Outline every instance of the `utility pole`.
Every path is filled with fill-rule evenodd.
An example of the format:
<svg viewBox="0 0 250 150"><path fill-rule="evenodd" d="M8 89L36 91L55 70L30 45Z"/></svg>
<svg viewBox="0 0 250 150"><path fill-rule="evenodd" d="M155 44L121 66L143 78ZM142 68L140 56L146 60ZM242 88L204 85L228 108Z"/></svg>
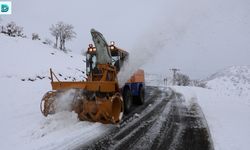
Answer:
<svg viewBox="0 0 250 150"><path fill-rule="evenodd" d="M176 68L175 68L171 68L173 69L170 69L170 71L173 71L173 85L177 84L176 83L176 72L181 70Z"/></svg>

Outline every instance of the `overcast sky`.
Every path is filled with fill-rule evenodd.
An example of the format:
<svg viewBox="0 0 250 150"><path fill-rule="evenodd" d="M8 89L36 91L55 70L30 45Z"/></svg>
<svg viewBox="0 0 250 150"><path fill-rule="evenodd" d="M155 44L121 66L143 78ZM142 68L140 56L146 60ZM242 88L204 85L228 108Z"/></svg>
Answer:
<svg viewBox="0 0 250 150"><path fill-rule="evenodd" d="M213 73L225 67L233 65L250 65L250 0L147 0L128 0L124 1L112 0L93 0L89 1L77 0L72 1L66 0L13 0L12 15L1 17L4 24L10 21L14 21L19 25L24 27L24 32L30 37L33 32L39 33L42 38L49 38L55 40L50 36L49 27L56 22L61 21L72 24L75 28L78 37L65 45L78 54L83 49L91 42L90 29L94 28L103 33L107 41L115 41L118 46L129 51L140 58L140 62L134 65L140 66L153 73L160 73L164 74L169 73L169 68L176 67L193 78L204 78Z"/></svg>

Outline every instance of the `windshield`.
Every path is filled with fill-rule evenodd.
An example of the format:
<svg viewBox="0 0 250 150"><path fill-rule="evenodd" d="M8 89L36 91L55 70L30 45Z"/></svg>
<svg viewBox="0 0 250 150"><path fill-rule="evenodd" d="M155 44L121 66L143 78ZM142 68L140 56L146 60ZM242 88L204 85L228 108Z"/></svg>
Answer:
<svg viewBox="0 0 250 150"><path fill-rule="evenodd" d="M96 67L96 55L94 54L87 54L86 59L86 72L88 76L92 70Z"/></svg>
<svg viewBox="0 0 250 150"><path fill-rule="evenodd" d="M112 56L112 65L116 65L114 64L117 63L119 60L119 56Z"/></svg>

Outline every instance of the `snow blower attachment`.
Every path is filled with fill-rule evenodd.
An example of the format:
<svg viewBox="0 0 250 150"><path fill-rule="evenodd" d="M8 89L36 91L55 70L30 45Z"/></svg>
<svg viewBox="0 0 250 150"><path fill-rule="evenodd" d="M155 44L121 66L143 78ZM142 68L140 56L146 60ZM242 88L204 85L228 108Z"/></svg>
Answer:
<svg viewBox="0 0 250 150"><path fill-rule="evenodd" d="M41 101L40 107L41 111L44 116L58 112L63 107L59 106L63 103L68 103L69 108L66 108L77 113L80 120L85 120L95 122L99 122L107 124L114 124L119 123L122 117L124 109L123 108L123 99L119 88L117 79L117 75L119 68L119 63L125 60L128 55L128 53L118 48L113 45L108 45L101 33L93 29L92 28L91 33L95 48L91 43L86 53L86 67L87 81L71 81L73 82L65 81L60 81L52 70L50 68L51 83L53 91L50 91L45 94ZM65 101L62 99L66 99Z"/></svg>

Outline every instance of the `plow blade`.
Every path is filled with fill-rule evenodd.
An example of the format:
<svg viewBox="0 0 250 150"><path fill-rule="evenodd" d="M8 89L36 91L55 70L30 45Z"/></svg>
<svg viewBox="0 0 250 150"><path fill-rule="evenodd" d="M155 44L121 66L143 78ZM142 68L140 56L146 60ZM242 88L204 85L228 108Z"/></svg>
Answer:
<svg viewBox="0 0 250 150"><path fill-rule="evenodd" d="M76 90L73 95L72 95L67 99L70 103L70 109L71 111L75 111L78 115L79 120L86 121L96 122L100 122L106 124L115 124L119 123L122 118L123 112L124 111L123 104L123 100L120 94L118 93L117 93L109 97L105 96L99 97L94 95L97 95L92 93L91 98L81 90ZM53 114L57 112L57 105L59 101L60 103L60 95L64 95L65 91L50 91L46 93L41 101L40 107L41 111L44 116L48 116L49 114Z"/></svg>

